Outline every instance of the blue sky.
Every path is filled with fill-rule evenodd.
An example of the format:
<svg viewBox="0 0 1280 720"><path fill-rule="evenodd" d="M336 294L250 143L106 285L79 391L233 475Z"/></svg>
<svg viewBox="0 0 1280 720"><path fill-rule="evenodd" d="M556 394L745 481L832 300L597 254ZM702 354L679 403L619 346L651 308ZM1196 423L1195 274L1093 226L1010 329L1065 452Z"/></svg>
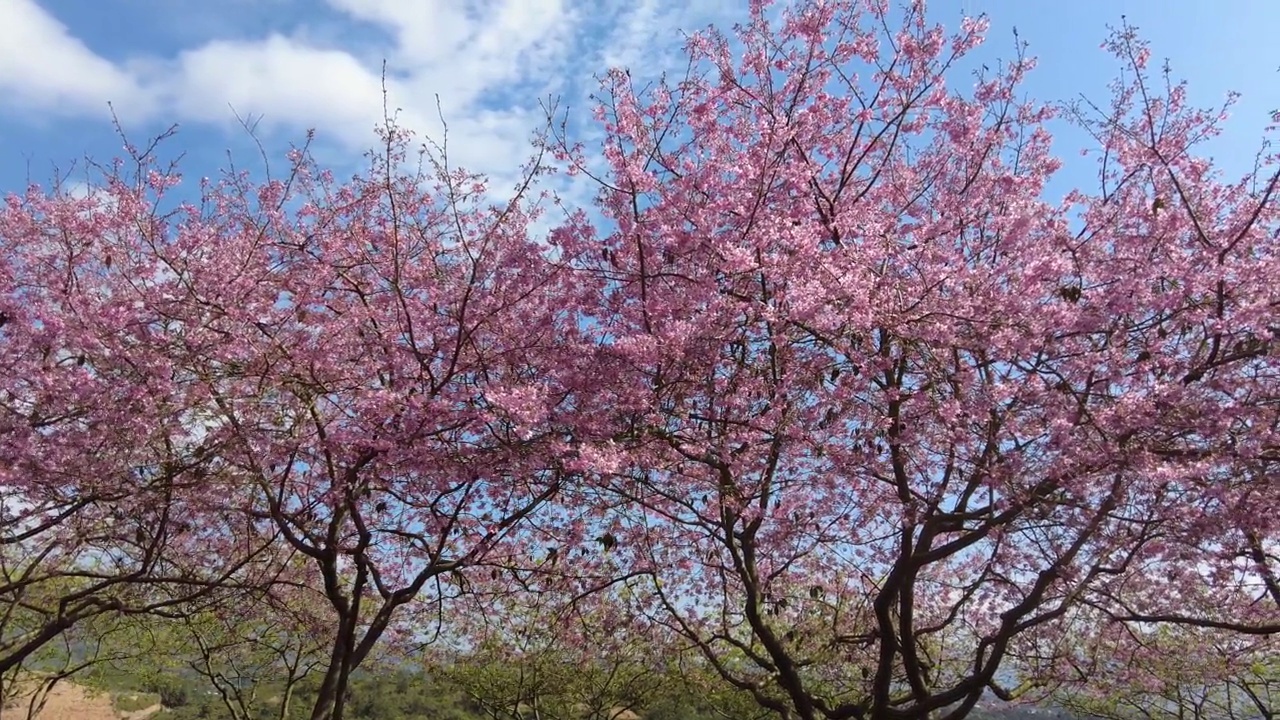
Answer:
<svg viewBox="0 0 1280 720"><path fill-rule="evenodd" d="M231 150L238 163L251 165L257 155L233 113L257 120L259 136L274 153L316 127L321 159L339 170L352 170L375 140L371 130L381 115L380 72L386 60L392 101L409 127L439 137L436 95L450 126L451 159L472 169L508 178L527 153L526 139L541 121L538 98L558 94L576 110L585 110L594 75L611 65L628 65L639 78L682 69L679 31L743 18L746 0L596 0L217 0L209 3L162 0L0 0L0 193L20 189L29 179L45 183L57 167L65 172L84 154L104 162L120 152L106 104L110 101L135 144L177 122L181 133L166 146L170 153L186 152L182 167L188 176L215 175ZM1197 104L1217 104L1229 89L1244 93L1227 133L1211 150L1229 170L1244 171L1251 161L1270 111L1280 107L1280 3L1275 0L933 0L929 11L941 21L954 22L964 13L988 13L993 25L981 58L1009 57L1014 25L1040 63L1026 90L1044 100L1065 100L1084 94L1102 101L1117 67L1098 45L1123 14L1152 42L1155 58L1169 58L1177 76L1188 79ZM1078 172L1065 175L1056 186L1089 180ZM1080 139L1066 133L1060 146L1066 155Z"/></svg>

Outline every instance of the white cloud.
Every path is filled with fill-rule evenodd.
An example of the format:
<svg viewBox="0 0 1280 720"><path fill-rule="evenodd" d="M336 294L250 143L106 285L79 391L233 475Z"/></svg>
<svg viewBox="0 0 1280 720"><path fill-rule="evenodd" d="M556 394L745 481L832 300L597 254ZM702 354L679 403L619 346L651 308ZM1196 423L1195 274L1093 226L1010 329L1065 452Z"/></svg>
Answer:
<svg viewBox="0 0 1280 720"><path fill-rule="evenodd" d="M627 64L639 79L684 68L673 52L681 46L677 29L693 30L707 24L707 10L692 10L684 3L647 0L619 5L555 0L326 0L344 21L333 25L313 17L253 39L215 39L164 57L140 51L118 64L97 55L32 0L0 0L0 90L10 106L38 113L49 108L68 114L104 117L109 99L127 123L149 120L213 125L236 131L236 114L261 120L257 128L296 141L306 129L316 128L321 142L354 154L371 147L383 110L383 59L387 64L388 101L403 125L440 140L436 96L449 126L450 162L495 175L496 190L528 155L527 137L544 122L538 100L560 94L577 110L585 110L585 95L596 88L591 77L612 64ZM387 36L384 46L371 46L368 39L371 26Z"/></svg>
<svg viewBox="0 0 1280 720"><path fill-rule="evenodd" d="M576 14L560 0L501 0L469 5L451 0L329 0L330 5L355 19L381 26L393 36L396 46L388 59L395 66L432 75L438 74L458 85L482 89L496 81L513 79L542 65L545 73L547 63L557 64L564 59L556 56L571 32Z"/></svg>
<svg viewBox="0 0 1280 720"><path fill-rule="evenodd" d="M215 123L231 121L231 107L239 114L262 115L266 128L298 128L321 125L345 135L363 134L367 139L375 121L381 117L382 101L379 75L346 52L309 46L278 34L253 42L215 41L181 54L170 66L158 66L151 71L158 75L148 88L166 97L167 104L183 119Z"/></svg>
<svg viewBox="0 0 1280 720"><path fill-rule="evenodd" d="M70 34L65 26L47 13L32 0L3 0L0 4L0 89L9 107L27 106L41 113L107 115L107 101L145 111L151 110L150 98L127 71L98 56Z"/></svg>

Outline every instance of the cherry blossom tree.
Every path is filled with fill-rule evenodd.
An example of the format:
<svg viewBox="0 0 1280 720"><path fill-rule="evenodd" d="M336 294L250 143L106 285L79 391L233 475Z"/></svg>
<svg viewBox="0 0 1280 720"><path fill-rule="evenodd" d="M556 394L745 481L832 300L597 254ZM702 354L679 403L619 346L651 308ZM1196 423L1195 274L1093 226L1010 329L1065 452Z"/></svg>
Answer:
<svg viewBox="0 0 1280 720"><path fill-rule="evenodd" d="M660 624L694 643L722 678L783 718L962 718L987 694L1014 699L1040 682L1026 667L1064 654L1070 621L1086 611L1102 623L1195 623L1257 634L1280 629L1273 587L1275 515L1249 509L1275 507L1276 411L1276 156L1264 152L1247 178L1229 181L1196 151L1225 115L1189 106L1184 86L1151 77L1146 47L1125 27L1105 45L1123 64L1111 105L1077 108L1076 118L1095 133L1099 186L1049 203L1045 184L1059 167L1045 125L1056 109L1024 99L1019 83L1034 64L1017 46L1013 60L968 77L955 71L982 39L985 21L967 19L952 33L930 23L920 2L898 10L874 1L757 2L731 38L713 30L690 37L688 76L639 90L621 69L606 76L599 113L607 131L604 171L566 137L558 147L563 160L600 181L599 207L616 228L598 238L579 237L600 349L596 362L613 387L597 396L613 418L614 453L596 466L600 487L579 497L562 554L583 559L544 585L627 608L637 624Z"/></svg>
<svg viewBox="0 0 1280 720"><path fill-rule="evenodd" d="M409 135L389 120L365 172L344 183L317 168L304 147L291 153L287 175L256 181L239 170L200 185L197 199L162 213L165 194L182 181L174 168L160 168L151 151L135 153L137 184L124 182L118 167L109 171L96 201L34 191L10 202L3 217L4 261L0 275L0 357L6 362L2 485L15 490L5 514L28 556L11 562L15 588L35 564L78 551L59 571L81 573L88 562L111 565L110 581L134 590L154 587L174 563L229 591L298 581L288 569L298 556L311 564L310 580L333 611L328 659L312 718L341 720L348 676L387 633L422 641L432 628L395 624L396 613L417 599L437 604L466 590L465 568L498 549L591 455L574 446L569 415L584 377L576 308L566 305L569 257L529 231L541 212L532 184L544 170L536 158L507 202L495 205L483 178L449 167L445 145L411 154ZM86 612L123 607L95 586L84 590ZM73 620L63 599L38 638L52 637ZM165 590L164 603L189 608L188 597ZM47 535L46 551L30 540Z"/></svg>
<svg viewBox="0 0 1280 720"><path fill-rule="evenodd" d="M1171 624L1143 627L1093 622L1075 635L1069 665L1074 677L1067 676L1049 696L1054 704L1081 715L1118 720L1133 718L1157 719L1192 718L1198 719L1273 718L1280 704L1280 670L1276 662L1275 636L1251 636L1220 629Z"/></svg>
<svg viewBox="0 0 1280 720"><path fill-rule="evenodd" d="M410 155L408 134L387 122L382 150L370 155L369 170L346 184L317 169L303 150L293 154L290 177L254 187L233 176L207 194L206 211L178 232L179 255L168 261L182 281L178 311L188 332L185 354L211 404L209 435L218 439L244 505L261 532L278 533L288 549L309 559L335 617L329 659L311 718L341 720L349 675L388 632L417 641L439 631L427 626L395 623L397 612L419 599L433 606L468 590L464 570L500 548L575 472L571 411L582 380L577 312L563 301L571 280L562 260L528 229L540 212L530 185L543 170L535 158L508 203L493 206L483 179L449 167L445 146Z"/></svg>
<svg viewBox="0 0 1280 720"><path fill-rule="evenodd" d="M0 717L38 720L56 689L70 682L86 683L85 678L108 668L148 660L156 651L156 645L139 632L139 616L116 613L99 613L76 623L6 672L3 685L4 694L0 698Z"/></svg>
<svg viewBox="0 0 1280 720"><path fill-rule="evenodd" d="M144 250L157 240L167 219L159 208L169 182L163 174L137 174L131 183L122 163L112 170L113 179L87 198L36 188L8 197L0 213L0 494L0 678L80 622L106 614L165 613L180 603L195 603L224 587L257 583L266 566L253 564L274 537L245 531L244 514L228 502L212 441L201 432L199 390L172 350L176 346L161 265Z"/></svg>
<svg viewBox="0 0 1280 720"><path fill-rule="evenodd" d="M159 674L194 672L218 697L231 719L242 720L269 716L285 720L290 717L296 689L308 676L325 669L334 619L327 602L314 584L276 582L260 590L226 595L217 607L200 608L179 618L153 623L152 634L163 639L151 658Z"/></svg>
<svg viewBox="0 0 1280 720"><path fill-rule="evenodd" d="M185 614L249 592L325 598L326 659L312 720L342 720L350 675L381 642L410 648L466 633L455 603L554 598L557 613L593 618L592 633L660 638L692 651L728 686L781 718L961 719L987 694L1014 700L1071 680L1082 626L1106 639L1168 626L1174 636L1268 637L1280 630L1277 566L1277 491L1277 157L1265 147L1248 176L1231 181L1199 154L1226 114L1191 107L1184 87L1149 69L1149 50L1127 26L1105 45L1122 63L1111 102L1066 108L1095 137L1098 185L1049 202L1045 186L1059 168L1046 127L1056 108L1022 98L1021 82L1035 63L1016 45L1011 60L964 75L987 24L968 18L950 32L931 23L920 1L897 9L880 0L753 1L744 25L690 36L688 75L641 90L624 69L607 75L597 114L606 133L599 162L565 136L550 131L503 200L484 178L451 167L446 145L421 147L389 117L363 171L341 182L297 147L283 175L236 172L188 185L148 147L110 169L88 198L32 188L0 209L0 678L78 623L105 614ZM600 186L596 219L579 208L546 233L551 198L535 189L547 154Z"/></svg>
<svg viewBox="0 0 1280 720"><path fill-rule="evenodd" d="M441 647L428 656L427 672L459 688L476 708L494 720L537 718L548 720L607 720L646 715L649 706L661 698L664 691L674 691L687 683L688 646L669 634L648 636L620 630L617 623L626 619L604 606L587 613L582 606L568 607L554 601L554 595L521 592L455 606L452 627L466 641L459 647Z"/></svg>

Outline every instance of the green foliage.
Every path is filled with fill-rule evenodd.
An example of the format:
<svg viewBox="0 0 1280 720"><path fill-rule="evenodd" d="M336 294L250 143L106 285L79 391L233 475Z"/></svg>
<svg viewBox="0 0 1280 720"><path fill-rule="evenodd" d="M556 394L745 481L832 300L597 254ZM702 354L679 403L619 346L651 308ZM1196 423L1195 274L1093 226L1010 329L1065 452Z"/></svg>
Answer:
<svg viewBox="0 0 1280 720"><path fill-rule="evenodd" d="M354 673L347 693L346 720L491 720L533 716L534 703L542 720L598 720L625 706L648 720L754 720L762 714L751 698L724 685L692 656L650 651L632 645L600 652L598 659L575 654L555 643L532 645L514 656L499 643L481 647L425 670L374 657L366 669ZM306 720L315 702L323 669L290 679L288 666L258 660L260 644L246 645L243 637L288 646L292 629L272 622L225 630L205 614L179 620L137 618L131 623L103 627L91 650L105 659L88 666L71 681L114 694L117 711L135 711L161 702L165 707L155 720ZM217 689L227 690L235 684L251 699L233 714ZM222 686L212 682L208 674L210 651L215 649ZM66 651L75 657L88 656L89 642ZM288 712L281 718L281 704L288 694ZM270 627L270 635L249 632Z"/></svg>
<svg viewBox="0 0 1280 720"><path fill-rule="evenodd" d="M362 674L352 677L345 714L348 720L481 720L490 717L464 689L445 677L408 669ZM155 677L131 677L121 669L108 673L97 673L98 684L116 694L116 710L127 711L142 709L160 701L166 709L150 717L156 720L229 720L229 712L219 697L196 676L176 674L162 680ZM748 720L760 717L760 711L741 693L703 691L679 677L670 677L663 688L647 695L641 714L644 720L722 720L729 718ZM316 678L309 678L295 686L287 720L305 720L309 715L318 685ZM283 683L276 681L262 685L259 691L263 701L256 710L253 720L277 720ZM568 718L575 715L564 706L547 712L545 717ZM512 668L490 667L494 677L508 675Z"/></svg>
<svg viewBox="0 0 1280 720"><path fill-rule="evenodd" d="M693 703L690 698L682 698L671 695L656 699L648 708L644 716L645 720L721 720L710 708L700 707L698 703Z"/></svg>
<svg viewBox="0 0 1280 720"><path fill-rule="evenodd" d="M191 682L175 676L155 678L146 683L144 688L147 692L157 694L165 706L172 708L179 708L188 705L194 694Z"/></svg>
<svg viewBox="0 0 1280 720"><path fill-rule="evenodd" d="M370 675L353 680L346 715L352 720L410 720L416 718L432 718L438 720L473 720L481 716L472 710L460 690L438 681L422 673L403 670L388 674Z"/></svg>
<svg viewBox="0 0 1280 720"><path fill-rule="evenodd" d="M224 720L228 717L226 708L216 697L205 695L197 700L181 708L167 708L159 713L150 716L149 720Z"/></svg>
<svg viewBox="0 0 1280 720"><path fill-rule="evenodd" d="M162 703L162 697L156 693L134 692L126 692L113 695L113 706L119 712L132 712L148 708L158 703Z"/></svg>

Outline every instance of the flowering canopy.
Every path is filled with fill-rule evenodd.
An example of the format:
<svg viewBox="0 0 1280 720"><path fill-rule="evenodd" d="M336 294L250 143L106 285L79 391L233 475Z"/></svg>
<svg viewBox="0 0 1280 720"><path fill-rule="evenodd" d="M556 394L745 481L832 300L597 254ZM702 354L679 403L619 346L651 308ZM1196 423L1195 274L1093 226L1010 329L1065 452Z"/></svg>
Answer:
<svg viewBox="0 0 1280 720"><path fill-rule="evenodd" d="M255 184L241 174L202 187L202 204L160 210L179 177L140 160L135 184L113 173L98 196L80 200L34 189L0 211L0 482L4 490L6 599L59 577L80 577L32 628L6 625L1 670L87 613L161 608L219 587L311 582L336 613L330 661L313 718L340 718L346 678L383 636L423 640L399 609L423 599L438 623L446 598L539 592L693 649L721 679L785 718L961 718L989 691L1003 697L1070 678L1072 627L1174 624L1266 637L1280 629L1275 517L1277 441L1276 157L1262 154L1254 174L1231 183L1193 152L1224 117L1188 106L1184 87L1151 78L1146 47L1126 28L1106 45L1126 66L1110 105L1074 109L1097 141L1098 183L1050 204L1044 187L1058 167L1045 126L1054 110L1020 98L1019 84L1034 63L1023 57L957 85L952 68L981 42L985 23L968 19L952 34L927 23L922 3L895 15L876 0L810 0L780 10L758 0L733 40L713 30L691 36L689 76L639 92L621 69L605 77L603 175L582 146L550 134L539 145L575 172L599 179L598 223L582 211L539 238L534 163L508 203L488 205L484 181L436 161L429 172L406 172L408 136L390 123L366 173L340 184L297 150L288 177Z"/></svg>
<svg viewBox="0 0 1280 720"><path fill-rule="evenodd" d="M1280 628L1280 588L1274 580L1276 515L1255 510L1275 505L1277 361L1276 157L1262 156L1255 174L1227 183L1193 152L1223 117L1187 106L1184 87L1151 79L1145 46L1126 28L1105 45L1126 65L1111 106L1079 111L1097 141L1099 190L1079 189L1055 206L1043 200L1045 184L1057 167L1044 125L1052 109L1019 100L1018 84L1032 63L1022 57L962 88L949 85L948 69L979 42L984 23L969 20L953 35L928 24L918 3L896 30L879 3L811 2L776 12L758 2L733 43L712 31L689 40L693 71L678 83L637 92L624 71L610 74L600 112L608 130L600 206L617 227L583 271L601 279L588 307L599 329L620 458L599 474L611 510L595 513L607 558L574 579L595 587L626 581L609 602L626 602L643 625L657 623L691 642L723 678L782 715L807 718L964 716L986 692L1008 698L1062 678L1071 622L1178 621L1269 635ZM565 145L564 156L589 170L583 150Z"/></svg>

